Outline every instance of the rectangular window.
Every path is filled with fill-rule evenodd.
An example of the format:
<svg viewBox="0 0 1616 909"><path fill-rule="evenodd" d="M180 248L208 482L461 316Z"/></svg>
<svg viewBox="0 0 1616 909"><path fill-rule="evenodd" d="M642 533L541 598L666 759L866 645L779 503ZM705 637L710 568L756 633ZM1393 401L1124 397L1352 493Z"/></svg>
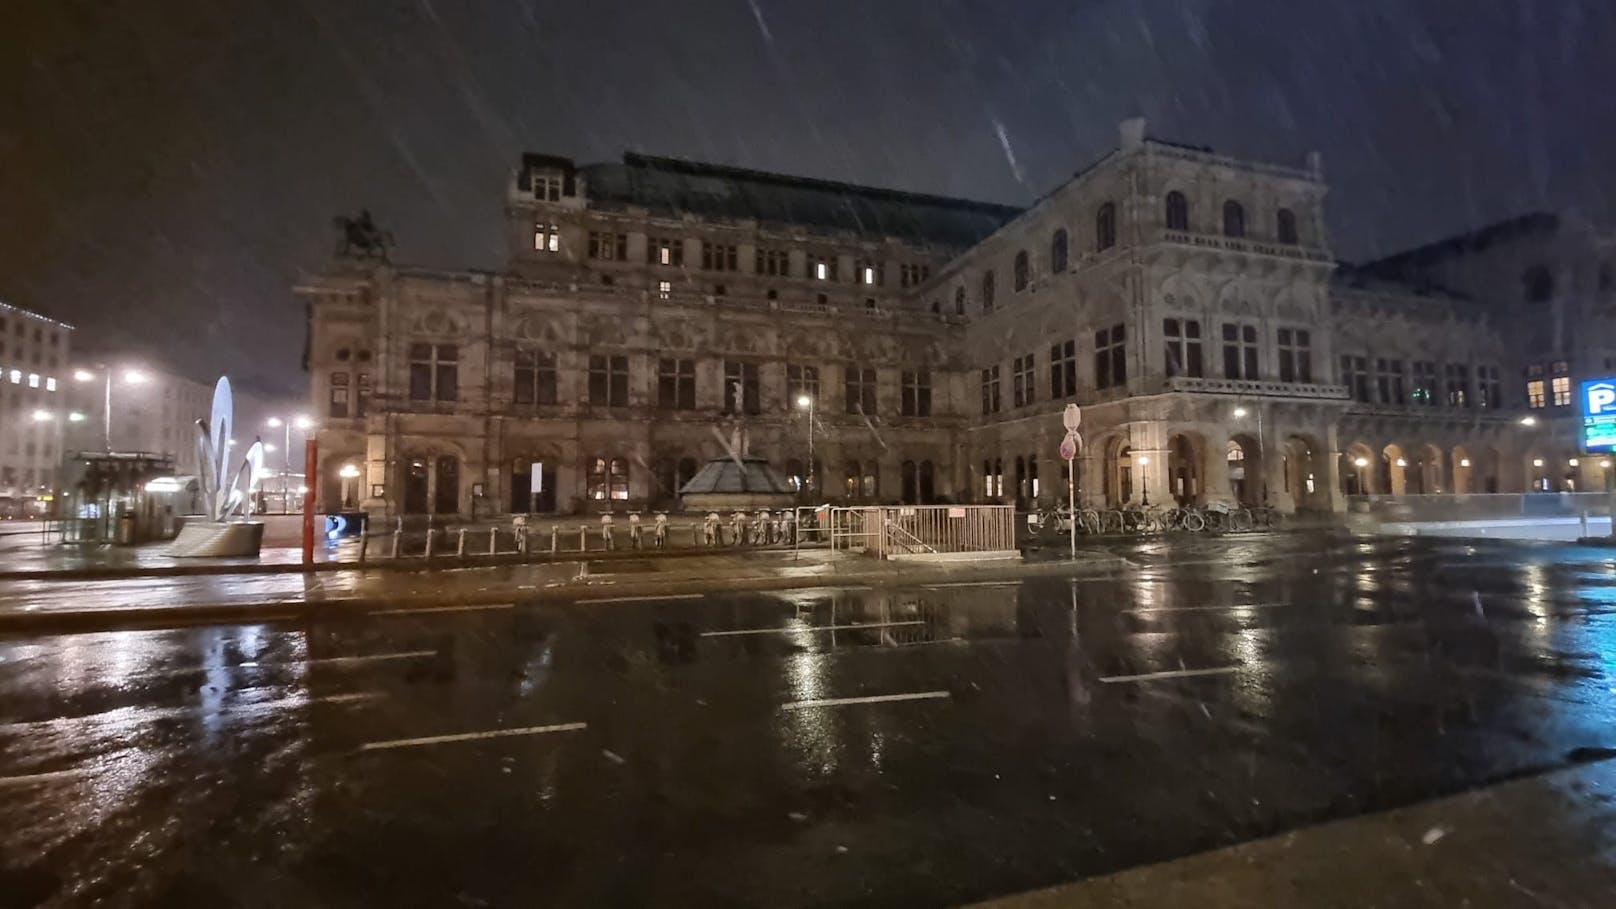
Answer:
<svg viewBox="0 0 1616 909"><path fill-rule="evenodd" d="M661 300L669 300L671 296L672 285L670 281L664 280L660 280L657 286L658 298Z"/></svg>
<svg viewBox="0 0 1616 909"><path fill-rule="evenodd" d="M589 360L588 385L588 400L591 405L600 406L619 407L628 406L628 358L622 355L590 355Z"/></svg>
<svg viewBox="0 0 1616 909"><path fill-rule="evenodd" d="M981 370L981 381L982 413L986 415L1000 412L1000 369L998 365Z"/></svg>
<svg viewBox="0 0 1616 909"><path fill-rule="evenodd" d="M1532 409L1538 409L1546 406L1545 383L1544 379L1531 379L1526 382L1526 390L1527 406Z"/></svg>
<svg viewBox="0 0 1616 909"><path fill-rule="evenodd" d="M1103 389L1125 386L1126 382L1125 337L1125 327L1119 324L1107 329L1101 329L1095 333L1095 349L1094 360L1096 389Z"/></svg>
<svg viewBox="0 0 1616 909"><path fill-rule="evenodd" d="M555 224L546 222L536 222L534 229L534 251L555 253L559 251L559 235L558 228Z"/></svg>
<svg viewBox="0 0 1616 909"><path fill-rule="evenodd" d="M627 234L591 231L588 240L588 257L592 259L623 261L627 259Z"/></svg>
<svg viewBox="0 0 1616 909"><path fill-rule="evenodd" d="M1165 365L1167 376L1203 377L1204 373L1201 328L1198 320L1188 319L1167 318L1162 321L1166 356Z"/></svg>
<svg viewBox="0 0 1616 909"><path fill-rule="evenodd" d="M1404 369L1402 360L1376 358L1376 383L1379 403L1400 405L1406 402L1404 388Z"/></svg>
<svg viewBox="0 0 1616 909"><path fill-rule="evenodd" d="M772 249L759 247L756 252L755 261L756 273L762 275L789 277L789 251L781 249Z"/></svg>
<svg viewBox="0 0 1616 909"><path fill-rule="evenodd" d="M1225 378L1254 381L1258 379L1258 355L1257 330L1255 326L1232 323L1227 323L1222 326L1224 370Z"/></svg>
<svg viewBox="0 0 1616 909"><path fill-rule="evenodd" d="M866 416L876 415L876 370L872 368L862 368L850 366L846 370L845 395L846 412L850 414L862 414Z"/></svg>
<svg viewBox="0 0 1616 909"><path fill-rule="evenodd" d="M695 361L690 359L660 358L658 370L658 406L663 409L680 410L694 410L696 406L695 381Z"/></svg>
<svg viewBox="0 0 1616 909"><path fill-rule="evenodd" d="M1468 368L1465 364L1450 363L1445 365L1446 389L1446 399L1448 406L1457 407L1470 407L1470 398Z"/></svg>
<svg viewBox="0 0 1616 909"><path fill-rule="evenodd" d="M901 375L902 392L900 415L915 417L929 417L932 413L932 399L931 380L929 371L905 370Z"/></svg>
<svg viewBox="0 0 1616 909"><path fill-rule="evenodd" d="M348 372L333 372L330 377L329 400L329 417L337 419L345 419L349 416L350 390L349 384L350 376Z"/></svg>
<svg viewBox="0 0 1616 909"><path fill-rule="evenodd" d="M724 365L725 375L724 398L724 412L730 414L742 413L755 415L761 413L759 368L756 363L726 360Z"/></svg>
<svg viewBox="0 0 1616 909"><path fill-rule="evenodd" d="M810 401L812 406L817 404L820 390L819 372L817 366L793 364L787 364L787 408L800 408L799 399L806 396Z"/></svg>
<svg viewBox="0 0 1616 909"><path fill-rule="evenodd" d="M682 240L675 238L651 237L647 241L647 258L648 264L672 267L679 267L683 265L684 244Z"/></svg>
<svg viewBox="0 0 1616 909"><path fill-rule="evenodd" d="M1013 401L1015 407L1022 407L1032 404L1035 399L1034 376L1034 355L1028 354L1014 359L1012 373Z"/></svg>
<svg viewBox="0 0 1616 909"><path fill-rule="evenodd" d="M875 260L858 260L856 264L855 271L859 283L866 286L880 286L883 282L883 265Z"/></svg>
<svg viewBox="0 0 1616 909"><path fill-rule="evenodd" d="M1479 366L1477 370L1477 390L1478 406L1482 408L1499 408L1503 406L1499 368L1495 366Z"/></svg>
<svg viewBox="0 0 1616 909"><path fill-rule="evenodd" d="M900 285L905 288L918 286L928 280L930 276L930 269L928 265L920 264L901 264L900 269Z"/></svg>
<svg viewBox="0 0 1616 909"><path fill-rule="evenodd" d="M837 259L833 256L810 255L808 268L809 273L814 280L825 281L837 281Z"/></svg>
<svg viewBox="0 0 1616 909"><path fill-rule="evenodd" d="M355 416L362 417L367 414L372 391L370 375L366 373L358 373L356 377L357 394L355 408Z"/></svg>
<svg viewBox="0 0 1616 909"><path fill-rule="evenodd" d="M457 381L457 346L449 344L415 343L410 345L410 399L417 401L456 401L458 396Z"/></svg>
<svg viewBox="0 0 1616 909"><path fill-rule="evenodd" d="M1340 356L1340 382L1346 385L1353 400L1366 403L1371 401L1371 387L1368 371L1367 358L1363 356L1344 355Z"/></svg>
<svg viewBox="0 0 1616 909"><path fill-rule="evenodd" d="M737 247L732 244L724 244L708 241L702 241L702 269L710 271L738 271Z"/></svg>
<svg viewBox="0 0 1616 909"><path fill-rule="evenodd" d="M1553 407L1565 407L1571 404L1571 393L1570 380L1568 376L1559 375L1551 378L1552 403Z"/></svg>
<svg viewBox="0 0 1616 909"><path fill-rule="evenodd" d="M1412 403L1420 405L1431 405L1436 402L1437 390L1436 363L1429 361L1413 361L1412 366L1412 387L1410 391L1410 399Z"/></svg>
<svg viewBox="0 0 1616 909"><path fill-rule="evenodd" d="M1053 401L1076 395L1076 365L1075 340L1069 340L1052 345L1050 351L1050 397Z"/></svg>
<svg viewBox="0 0 1616 909"><path fill-rule="evenodd" d="M555 405L557 398L557 380L554 354L526 349L518 349L514 356L513 401L519 405Z"/></svg>
<svg viewBox="0 0 1616 909"><path fill-rule="evenodd" d="M546 176L534 175L530 177L532 193L535 199L541 201L559 201L562 187L562 179L558 176Z"/></svg>
<svg viewBox="0 0 1616 909"><path fill-rule="evenodd" d="M1310 332L1300 329L1280 328L1277 333L1279 362L1279 379L1283 382L1309 383L1313 382L1311 365Z"/></svg>

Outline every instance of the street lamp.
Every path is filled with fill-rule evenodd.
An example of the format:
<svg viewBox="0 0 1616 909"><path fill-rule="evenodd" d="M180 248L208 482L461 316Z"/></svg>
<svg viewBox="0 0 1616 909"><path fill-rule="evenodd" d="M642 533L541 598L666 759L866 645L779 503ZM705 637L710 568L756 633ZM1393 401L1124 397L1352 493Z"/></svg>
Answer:
<svg viewBox="0 0 1616 909"><path fill-rule="evenodd" d="M808 479L814 474L814 438L813 429L815 401L813 397L803 392L796 399L796 407L807 412L807 442L808 460L804 467L799 492L805 496L808 486Z"/></svg>
<svg viewBox="0 0 1616 909"><path fill-rule="evenodd" d="M284 469L282 473L282 493L283 513L290 513L289 504L287 500L288 486L286 478L290 471L290 460L291 450L290 438L293 428L305 433L313 425L311 419L305 415L300 415L284 420L276 416L269 417L265 424L271 428L283 428L284 432L283 459ZM273 446L265 445L266 451L273 452Z"/></svg>
<svg viewBox="0 0 1616 909"><path fill-rule="evenodd" d="M1531 427L1536 425L1537 421L1535 417L1530 415L1528 415L1520 418L1519 422L1521 426Z"/></svg>
<svg viewBox="0 0 1616 909"><path fill-rule="evenodd" d="M114 368L106 364L96 364L95 368L101 372L104 380L103 399L103 413L104 451L111 453L112 392L114 381ZM139 370L130 368L125 370L122 377L123 385L138 385L147 382L147 376ZM81 368L73 370L74 381L87 382L94 380L96 376L92 370Z"/></svg>
<svg viewBox="0 0 1616 909"><path fill-rule="evenodd" d="M33 421L37 423L42 423L51 421L55 418L54 414L49 411L41 409L33 410L31 417Z"/></svg>
<svg viewBox="0 0 1616 909"><path fill-rule="evenodd" d="M1142 496L1141 507L1149 507L1148 492L1148 467L1150 460L1148 456L1144 455L1140 455L1137 460L1141 468L1141 473L1140 475Z"/></svg>
<svg viewBox="0 0 1616 909"><path fill-rule="evenodd" d="M1360 456L1354 459L1353 463L1357 470L1359 495L1368 495L1364 471L1369 464L1368 459Z"/></svg>

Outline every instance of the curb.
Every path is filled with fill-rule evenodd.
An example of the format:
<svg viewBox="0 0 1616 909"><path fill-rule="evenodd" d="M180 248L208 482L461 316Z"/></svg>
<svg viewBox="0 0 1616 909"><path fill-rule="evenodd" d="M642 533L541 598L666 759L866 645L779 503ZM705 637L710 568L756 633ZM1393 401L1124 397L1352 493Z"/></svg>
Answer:
<svg viewBox="0 0 1616 909"><path fill-rule="evenodd" d="M1074 563L1063 561L976 563L968 569L930 567L908 571L857 570L820 575L730 577L678 580L586 581L536 590L479 591L463 595L401 598L364 596L262 603L232 603L65 610L0 612L0 635L13 636L83 633L114 630L170 628L201 624L281 623L363 619L375 610L386 610L390 617L406 617L414 609L434 612L446 606L471 607L533 602L545 605L588 605L591 600L671 597L682 595L856 586L907 587L969 578L974 581L1090 574L1128 568L1126 560L1108 555Z"/></svg>

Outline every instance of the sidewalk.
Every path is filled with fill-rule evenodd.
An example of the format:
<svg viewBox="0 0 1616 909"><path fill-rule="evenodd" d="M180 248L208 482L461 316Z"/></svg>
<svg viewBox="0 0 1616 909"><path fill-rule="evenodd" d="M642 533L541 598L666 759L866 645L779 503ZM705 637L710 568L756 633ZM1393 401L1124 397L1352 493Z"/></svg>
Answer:
<svg viewBox="0 0 1616 909"><path fill-rule="evenodd" d="M347 567L317 575L299 573L90 580L59 578L9 582L0 593L0 633L53 633L129 627L160 627L201 622L256 622L354 618L378 612L393 614L420 609L509 608L522 601L571 602L617 602L729 591L756 591L831 586L892 586L1110 572L1125 567L1125 561L1102 552L1084 551L1077 564L1065 560L1029 563L1017 559L967 563L884 562L867 557L817 550L794 555L790 552L703 551L678 558L650 557L551 561L411 573Z"/></svg>
<svg viewBox="0 0 1616 909"><path fill-rule="evenodd" d="M1616 889L1616 760L1602 760L1382 813L1328 823L1220 850L980 904L993 909L1047 909L1083 906L1130 907L1409 907L1504 906L1603 907L1611 905Z"/></svg>

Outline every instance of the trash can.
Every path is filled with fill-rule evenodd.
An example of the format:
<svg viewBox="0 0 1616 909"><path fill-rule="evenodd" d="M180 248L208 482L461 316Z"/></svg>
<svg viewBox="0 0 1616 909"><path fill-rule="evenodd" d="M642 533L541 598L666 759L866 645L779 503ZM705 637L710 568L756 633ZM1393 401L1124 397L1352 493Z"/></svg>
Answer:
<svg viewBox="0 0 1616 909"><path fill-rule="evenodd" d="M134 514L130 512L124 512L117 519L115 533L115 543L119 545L131 545L134 541L136 523Z"/></svg>

